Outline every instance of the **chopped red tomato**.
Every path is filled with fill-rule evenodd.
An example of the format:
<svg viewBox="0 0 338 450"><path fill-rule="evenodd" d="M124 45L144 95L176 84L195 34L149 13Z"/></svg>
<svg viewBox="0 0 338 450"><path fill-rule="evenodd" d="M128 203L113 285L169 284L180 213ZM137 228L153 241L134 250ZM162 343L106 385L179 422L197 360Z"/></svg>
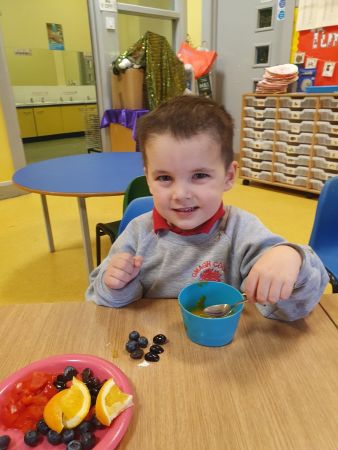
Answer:
<svg viewBox="0 0 338 450"><path fill-rule="evenodd" d="M58 392L53 383L56 376L48 373L40 372L33 372L32 374L15 385L15 387L8 393L5 401L0 409L0 416L5 427L10 428L16 428L25 432L30 429L35 429L37 423L43 416L43 409L48 400Z"/></svg>

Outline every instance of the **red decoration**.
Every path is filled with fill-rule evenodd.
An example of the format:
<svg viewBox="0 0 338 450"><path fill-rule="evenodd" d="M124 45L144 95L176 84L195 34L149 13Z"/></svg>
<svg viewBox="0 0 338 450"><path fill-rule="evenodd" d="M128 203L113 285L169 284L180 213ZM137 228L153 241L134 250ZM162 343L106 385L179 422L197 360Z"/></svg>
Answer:
<svg viewBox="0 0 338 450"><path fill-rule="evenodd" d="M298 52L305 52L306 56L305 61L306 63L306 58L317 58L318 60L316 68L317 70L315 80L315 86L328 85L338 85L338 65L337 63L332 77L323 77L322 75L325 62L338 62L338 37L338 25L335 26L327 27L317 30L299 31Z"/></svg>

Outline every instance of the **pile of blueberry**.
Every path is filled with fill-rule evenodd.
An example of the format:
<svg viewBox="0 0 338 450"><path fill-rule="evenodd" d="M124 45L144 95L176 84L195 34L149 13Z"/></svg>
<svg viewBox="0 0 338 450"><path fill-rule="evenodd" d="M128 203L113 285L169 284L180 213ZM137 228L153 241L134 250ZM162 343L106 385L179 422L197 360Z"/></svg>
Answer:
<svg viewBox="0 0 338 450"><path fill-rule="evenodd" d="M161 346L169 341L164 334L159 334L153 337L153 343L150 347L148 352L144 354L144 350L148 345L148 338L139 335L141 334L137 331L132 331L129 335L129 339L125 347L130 354L131 359L140 359L144 356L144 360L151 362L157 362L160 358L159 354L163 353L165 349Z"/></svg>
<svg viewBox="0 0 338 450"><path fill-rule="evenodd" d="M25 433L24 437L24 441L28 446L33 447L41 443L43 436L46 436L49 443L56 446L62 443L66 445L66 450L90 450L96 445L96 438L94 432L95 430L105 428L103 426L94 415L90 420L85 420L77 427L73 429L65 429L60 433L50 429L42 418L37 424L36 430L31 430Z"/></svg>

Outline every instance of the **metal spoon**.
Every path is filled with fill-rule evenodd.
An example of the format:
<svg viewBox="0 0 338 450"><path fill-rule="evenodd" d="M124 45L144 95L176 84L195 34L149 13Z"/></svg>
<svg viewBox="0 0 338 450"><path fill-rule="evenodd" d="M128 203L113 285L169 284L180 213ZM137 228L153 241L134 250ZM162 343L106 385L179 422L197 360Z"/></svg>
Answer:
<svg viewBox="0 0 338 450"><path fill-rule="evenodd" d="M230 313L233 309L235 307L248 301L249 300L245 299L232 304L222 304L212 305L205 308L204 307L203 313L210 317L216 317L214 318L224 317L230 314Z"/></svg>

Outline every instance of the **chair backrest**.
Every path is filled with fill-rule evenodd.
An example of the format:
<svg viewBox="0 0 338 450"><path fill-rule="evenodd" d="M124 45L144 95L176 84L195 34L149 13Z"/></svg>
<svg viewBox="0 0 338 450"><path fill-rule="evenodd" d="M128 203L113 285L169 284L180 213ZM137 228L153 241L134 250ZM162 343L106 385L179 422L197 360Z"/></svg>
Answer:
<svg viewBox="0 0 338 450"><path fill-rule="evenodd" d="M123 206L123 212L125 211L130 202L136 198L140 197L151 196L148 185L146 179L145 175L137 177L136 178L132 180L128 186L124 195Z"/></svg>
<svg viewBox="0 0 338 450"><path fill-rule="evenodd" d="M149 196L139 197L131 201L124 212L123 216L121 220L118 232L118 235L122 233L130 221L136 217L142 214L152 210L154 205L153 201L153 197Z"/></svg>
<svg viewBox="0 0 338 450"><path fill-rule="evenodd" d="M331 249L336 248L338 253L338 176L335 176L326 181L319 197L312 231L309 243L312 248L321 256L321 249Z"/></svg>

